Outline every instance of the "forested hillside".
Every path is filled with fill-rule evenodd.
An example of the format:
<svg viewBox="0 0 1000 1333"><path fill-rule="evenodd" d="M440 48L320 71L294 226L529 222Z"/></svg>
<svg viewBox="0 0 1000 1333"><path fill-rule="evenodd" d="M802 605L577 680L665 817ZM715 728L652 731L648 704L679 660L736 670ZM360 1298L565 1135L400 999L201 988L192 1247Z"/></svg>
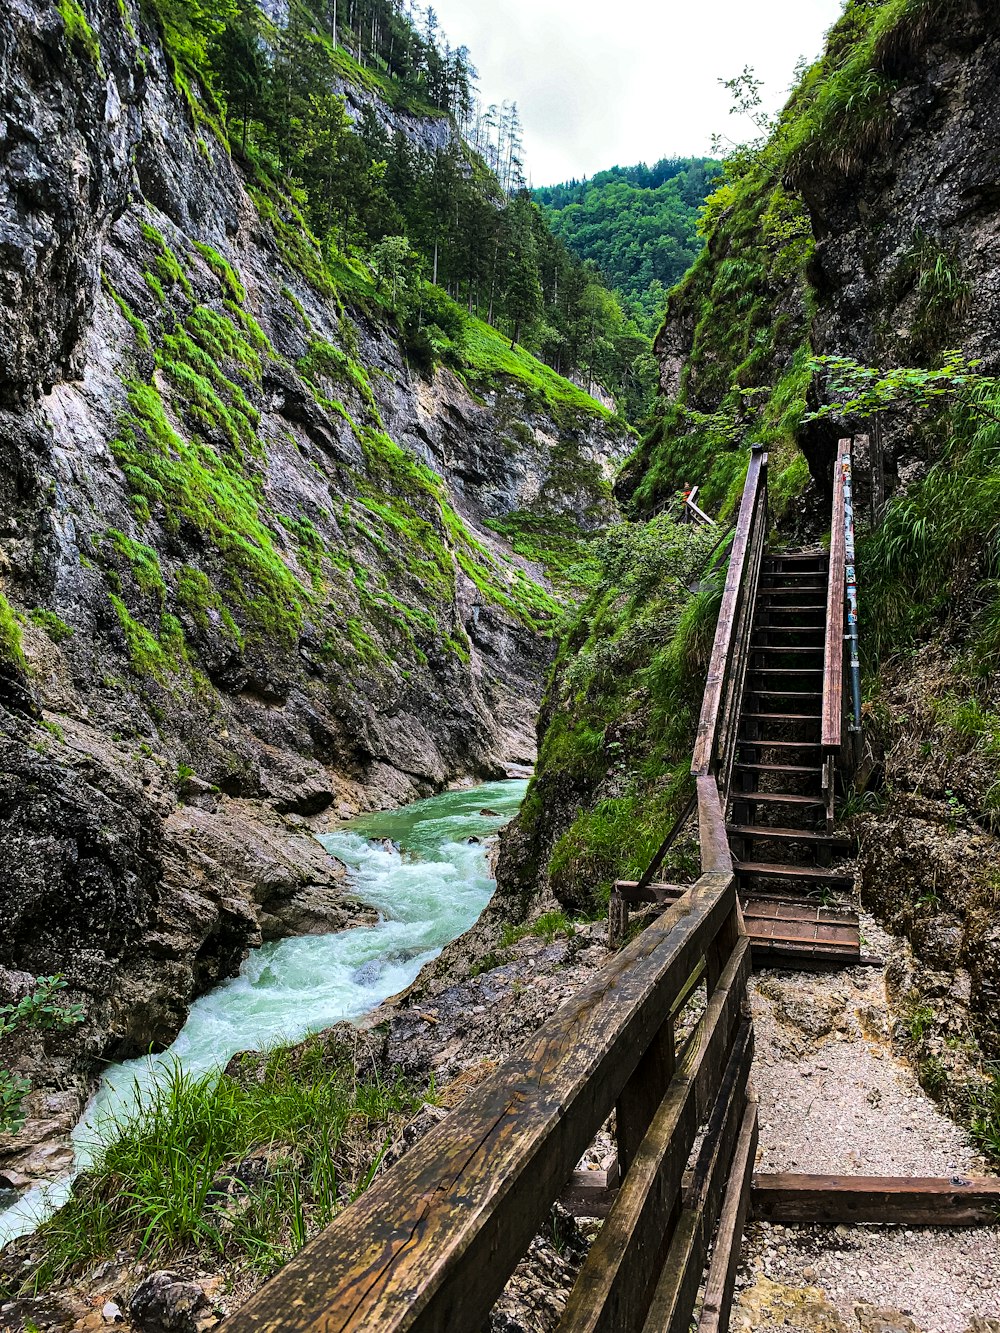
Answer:
<svg viewBox="0 0 1000 1333"><path fill-rule="evenodd" d="M338 5L320 0L293 0L285 23L277 26L253 0L206 5L194 0L155 0L178 80L204 130L221 136L256 179L256 188L290 249L300 246L295 219L279 218L274 196L289 178L299 185L302 217L317 238L338 288L390 307L402 323L409 354L421 365L444 362L457 368L504 355L485 346L479 319L504 331L513 353L520 346L589 386L598 382L628 405L635 397L636 378L649 370L634 363L645 347L596 272L582 264L557 236L523 187L520 134L516 106L483 107L476 94L475 73L464 47L453 52L439 34L433 10L406 15L396 0L374 0ZM431 119L417 136L405 121L416 116Z"/></svg>
<svg viewBox="0 0 1000 1333"><path fill-rule="evenodd" d="M542 207L553 230L579 259L592 263L621 298L627 312L645 332L654 333L661 320L668 292L696 259L703 243L698 231L698 213L712 188L719 164L707 158L663 158L650 168L644 164L631 167L615 166L588 179L536 189L533 197Z"/></svg>

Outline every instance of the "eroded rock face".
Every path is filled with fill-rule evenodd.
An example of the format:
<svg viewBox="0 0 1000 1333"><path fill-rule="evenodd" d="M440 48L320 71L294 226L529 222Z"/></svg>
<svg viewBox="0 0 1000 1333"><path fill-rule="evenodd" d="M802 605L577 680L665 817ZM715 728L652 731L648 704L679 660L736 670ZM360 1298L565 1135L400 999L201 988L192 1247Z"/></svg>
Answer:
<svg viewBox="0 0 1000 1333"><path fill-rule="evenodd" d="M994 176L998 153L996 69L1000 60L1000 20L994 7L979 0L964 0L947 12L928 12L920 22L901 22L892 42L882 44L880 73L895 85L881 120L882 133L871 151L855 155L848 174L825 161L823 170L802 175L796 182L806 200L817 244L811 275L819 300L811 338L817 353L853 356L864 366L931 365L942 348L961 347L966 356L983 360L983 374L998 373L996 298L1000 275L1000 220ZM940 437L923 433L909 412L882 418L878 430L887 495L922 473L940 449ZM952 296L928 307L935 269L943 263L951 276ZM813 447L824 446L821 468L832 463L836 431L817 436ZM868 501L868 479L859 468L859 500Z"/></svg>
<svg viewBox="0 0 1000 1333"><path fill-rule="evenodd" d="M515 386L468 387L447 371L425 381L411 371L391 325L342 304L289 202L244 179L219 141L178 94L160 39L138 7L97 0L85 6L92 36L70 39L55 3L16 0L0 21L0 588L18 615L27 667L0 651L0 822L6 858L0 881L0 967L66 975L85 1022L18 1051L17 1062L45 1094L55 1084L80 1097L100 1059L130 1055L170 1042L196 994L237 970L249 947L285 934L334 929L367 919L311 831L360 808L406 802L456 780L495 777L534 759L534 714L552 650L541 577L486 526L517 511L572 517L589 530L615 516L607 476L630 442L596 411L553 419ZM440 135L437 120L412 134Z"/></svg>

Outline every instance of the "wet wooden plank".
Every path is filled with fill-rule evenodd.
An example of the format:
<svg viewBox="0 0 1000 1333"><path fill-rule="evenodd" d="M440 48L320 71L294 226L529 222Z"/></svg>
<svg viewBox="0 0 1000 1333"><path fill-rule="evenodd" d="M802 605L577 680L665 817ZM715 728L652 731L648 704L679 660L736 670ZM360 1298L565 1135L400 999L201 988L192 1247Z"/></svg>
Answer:
<svg viewBox="0 0 1000 1333"><path fill-rule="evenodd" d="M826 1223L877 1223L907 1225L971 1226L996 1224L1000 1215L1000 1179L850 1176L779 1173L754 1175L752 1187L751 1205L754 1218L778 1222Z"/></svg>
<svg viewBox="0 0 1000 1333"><path fill-rule="evenodd" d="M707 875L683 898L612 959L547 1021L497 1073L484 1082L229 1320L229 1333L331 1333L377 1329L382 1333L437 1333L481 1326L515 1266L648 1047L668 1017L673 1000L735 907L733 876Z"/></svg>
<svg viewBox="0 0 1000 1333"><path fill-rule="evenodd" d="M679 1058L677 1072L638 1151L634 1163L578 1277L559 1327L560 1333L634 1333L642 1327L666 1249L670 1229L678 1214L684 1172L701 1121L718 1097L741 1016L749 970L749 954L745 938L739 942L704 1013Z"/></svg>
<svg viewBox="0 0 1000 1333"><path fill-rule="evenodd" d="M752 1176L758 1144L758 1108L756 1099L752 1094L748 1101L728 1178L699 1320L698 1333L727 1333L744 1230L750 1207Z"/></svg>
<svg viewBox="0 0 1000 1333"><path fill-rule="evenodd" d="M843 439L839 442L834 480L829 571L828 575L824 671L822 745L827 751L836 750L841 746L843 727L843 668L845 601L845 532L844 523L845 495L844 476L840 457L851 452L851 440Z"/></svg>
<svg viewBox="0 0 1000 1333"><path fill-rule="evenodd" d="M758 498L766 473L766 456L759 448L751 453L729 564L726 581L706 683L692 760L692 774L707 775L713 764L715 743L732 649L732 642L749 555Z"/></svg>
<svg viewBox="0 0 1000 1333"><path fill-rule="evenodd" d="M715 778L709 774L697 778L697 789L701 866L704 873L732 873L733 862L719 790Z"/></svg>

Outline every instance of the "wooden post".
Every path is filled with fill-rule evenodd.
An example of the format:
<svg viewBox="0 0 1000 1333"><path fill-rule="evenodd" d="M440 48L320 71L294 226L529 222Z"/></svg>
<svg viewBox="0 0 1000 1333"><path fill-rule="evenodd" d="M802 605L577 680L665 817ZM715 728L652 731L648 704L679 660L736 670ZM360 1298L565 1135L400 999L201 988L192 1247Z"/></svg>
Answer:
<svg viewBox="0 0 1000 1333"><path fill-rule="evenodd" d="M609 900L608 917L608 945L610 949L616 950L622 946L627 936L629 916L629 904L616 886L611 892Z"/></svg>

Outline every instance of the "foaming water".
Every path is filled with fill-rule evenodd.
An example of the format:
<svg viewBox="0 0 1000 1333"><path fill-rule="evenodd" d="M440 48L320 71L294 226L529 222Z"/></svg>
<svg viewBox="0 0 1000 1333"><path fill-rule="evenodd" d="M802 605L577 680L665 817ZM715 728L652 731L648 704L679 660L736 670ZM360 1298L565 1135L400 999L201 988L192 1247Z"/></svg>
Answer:
<svg viewBox="0 0 1000 1333"><path fill-rule="evenodd" d="M347 866L352 892L379 912L378 924L325 935L288 938L262 947L247 958L238 974L193 1003L185 1026L167 1052L110 1067L74 1134L76 1172L86 1167L115 1122L143 1105L173 1065L198 1075L222 1068L236 1052L294 1041L339 1021L358 1018L410 984L425 963L476 921L495 889L482 844L466 840L488 836L516 814L527 786L525 781L506 781L445 793L396 810L363 816L318 839L325 848ZM66 1199L72 1184L72 1177L29 1191L0 1216L0 1245L30 1231Z"/></svg>

